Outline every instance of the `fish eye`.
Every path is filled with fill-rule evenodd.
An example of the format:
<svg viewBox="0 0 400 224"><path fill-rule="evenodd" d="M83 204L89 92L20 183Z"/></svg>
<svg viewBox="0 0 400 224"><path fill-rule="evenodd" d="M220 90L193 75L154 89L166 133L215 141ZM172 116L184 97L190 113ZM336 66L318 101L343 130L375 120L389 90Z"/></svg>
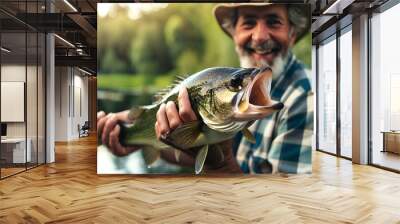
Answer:
<svg viewBox="0 0 400 224"><path fill-rule="evenodd" d="M235 92L240 91L242 88L243 78L240 76L235 76L237 77L233 77L230 81L230 86L229 84L230 90L231 90Z"/></svg>

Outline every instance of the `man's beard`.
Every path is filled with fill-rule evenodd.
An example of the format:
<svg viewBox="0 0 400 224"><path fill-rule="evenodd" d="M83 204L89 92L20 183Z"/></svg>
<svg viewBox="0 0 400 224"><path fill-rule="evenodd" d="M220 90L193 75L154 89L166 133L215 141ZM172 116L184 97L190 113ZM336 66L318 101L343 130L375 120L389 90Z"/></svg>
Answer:
<svg viewBox="0 0 400 224"><path fill-rule="evenodd" d="M273 79L276 79L283 71L287 62L288 58L287 49L285 52L281 51L277 55L271 65L265 60L256 60L252 58L250 49L259 49L265 47L273 46L273 44L264 44L261 46L252 46L251 43L246 45L244 48L240 48L240 47L236 45L236 52L238 53L241 67L246 68L259 67L257 68L269 66L272 69Z"/></svg>

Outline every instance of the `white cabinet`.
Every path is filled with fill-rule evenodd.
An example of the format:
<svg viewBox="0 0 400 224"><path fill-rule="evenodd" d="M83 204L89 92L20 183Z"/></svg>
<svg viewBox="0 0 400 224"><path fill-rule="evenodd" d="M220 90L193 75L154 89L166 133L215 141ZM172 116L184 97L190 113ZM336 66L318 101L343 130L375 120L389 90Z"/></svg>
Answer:
<svg viewBox="0 0 400 224"><path fill-rule="evenodd" d="M2 150L4 146L5 147L4 151L8 151L12 152L9 154L10 158L12 153L12 163L20 163L31 162L32 160L32 155L31 151L32 146L32 142L30 138L27 138L27 140L25 143L25 138L6 138L8 139L3 139L1 140ZM27 141L27 147L25 152L25 145ZM11 162L11 158L7 159L7 160Z"/></svg>

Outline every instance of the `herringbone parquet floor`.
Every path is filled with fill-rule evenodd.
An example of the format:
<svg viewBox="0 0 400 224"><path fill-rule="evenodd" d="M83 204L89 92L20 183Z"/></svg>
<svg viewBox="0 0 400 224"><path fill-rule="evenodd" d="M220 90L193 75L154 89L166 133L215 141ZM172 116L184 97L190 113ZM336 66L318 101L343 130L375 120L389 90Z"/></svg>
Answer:
<svg viewBox="0 0 400 224"><path fill-rule="evenodd" d="M56 163L40 167L0 181L0 223L173 223L382 223L400 223L400 175L367 166L352 165L351 162L318 152L314 153L314 171L312 175L298 175L288 176L278 175L211 177L133 176L97 176L96 171L96 142L94 136L80 141L56 145Z"/></svg>

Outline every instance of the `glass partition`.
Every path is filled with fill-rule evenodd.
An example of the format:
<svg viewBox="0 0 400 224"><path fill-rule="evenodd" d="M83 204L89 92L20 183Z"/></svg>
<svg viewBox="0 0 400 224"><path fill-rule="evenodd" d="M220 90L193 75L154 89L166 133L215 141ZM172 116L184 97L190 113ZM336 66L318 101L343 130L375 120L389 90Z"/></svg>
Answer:
<svg viewBox="0 0 400 224"><path fill-rule="evenodd" d="M1 146L2 168L2 178L22 171L26 169L26 162L31 162L31 151L26 148L26 107L26 81L27 69L26 62L27 60L26 35L25 31L21 32L3 32L1 36L2 49L1 64L1 113L2 133Z"/></svg>
<svg viewBox="0 0 400 224"><path fill-rule="evenodd" d="M1 179L39 165L45 163L45 70L45 60L46 56L45 47L46 42L44 33L43 33L13 17L13 14L6 14L0 11L0 39L1 55L0 59L1 103L0 108L1 116L0 173ZM43 12L44 1L20 1L16 12L23 16L25 12L32 13L38 13ZM13 5L14 3L1 1L0 7Z"/></svg>
<svg viewBox="0 0 400 224"><path fill-rule="evenodd" d="M319 45L318 50L318 113L318 149L327 152L336 154L336 37L335 35Z"/></svg>

